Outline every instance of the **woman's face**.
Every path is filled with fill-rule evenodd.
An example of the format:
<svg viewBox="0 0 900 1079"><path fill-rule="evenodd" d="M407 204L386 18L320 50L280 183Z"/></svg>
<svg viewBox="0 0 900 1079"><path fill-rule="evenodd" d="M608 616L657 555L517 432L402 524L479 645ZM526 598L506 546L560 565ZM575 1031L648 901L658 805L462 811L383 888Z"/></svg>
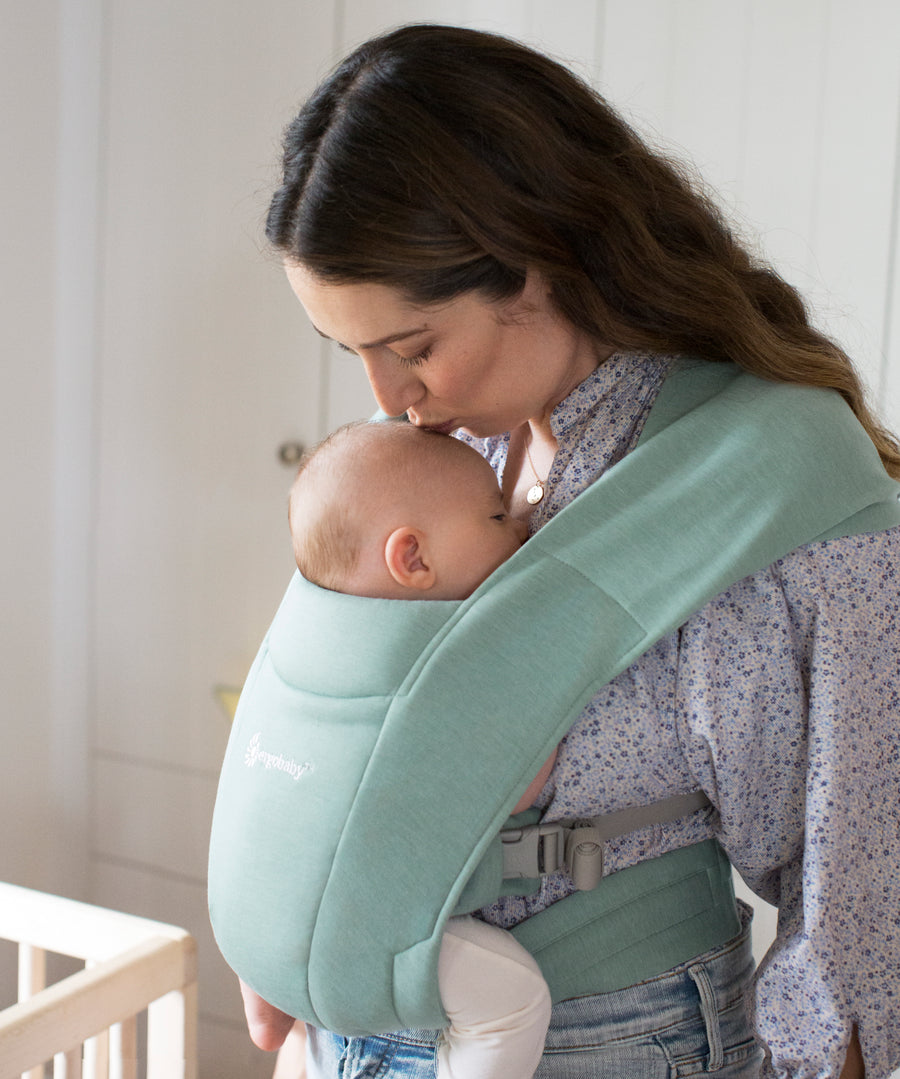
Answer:
<svg viewBox="0 0 900 1079"><path fill-rule="evenodd" d="M395 288L375 283L325 284L296 262L285 266L290 284L318 332L361 358L379 407L391 417L408 413L413 423L447 432L462 428L477 437L502 434L529 420L541 422L606 356L587 335L575 329L557 314L541 276L530 272L523 292L512 301L490 303L472 292L433 306L411 304Z"/></svg>

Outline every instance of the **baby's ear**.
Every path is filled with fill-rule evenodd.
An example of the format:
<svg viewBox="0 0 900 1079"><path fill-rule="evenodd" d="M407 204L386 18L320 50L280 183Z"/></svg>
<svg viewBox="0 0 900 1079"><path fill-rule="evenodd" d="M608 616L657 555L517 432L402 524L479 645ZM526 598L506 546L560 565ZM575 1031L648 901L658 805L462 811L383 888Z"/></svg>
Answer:
<svg viewBox="0 0 900 1079"><path fill-rule="evenodd" d="M426 538L422 531L411 526L401 526L393 531L385 541L384 555L386 566L393 579L401 586L424 591L429 589L435 584L435 572L428 554Z"/></svg>

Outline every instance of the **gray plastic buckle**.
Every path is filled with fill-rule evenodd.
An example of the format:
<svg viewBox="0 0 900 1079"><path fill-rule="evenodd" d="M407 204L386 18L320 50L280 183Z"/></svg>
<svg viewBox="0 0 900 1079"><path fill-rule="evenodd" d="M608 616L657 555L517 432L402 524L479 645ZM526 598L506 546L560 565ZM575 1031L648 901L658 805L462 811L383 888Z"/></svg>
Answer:
<svg viewBox="0 0 900 1079"><path fill-rule="evenodd" d="M588 823L573 825L567 836L565 858L567 868L577 891L587 891L594 889L602 880L603 858L603 843L600 830Z"/></svg>
<svg viewBox="0 0 900 1079"><path fill-rule="evenodd" d="M565 829L558 823L532 825L521 828L505 829L501 832L503 856L503 879L532 879L565 869Z"/></svg>

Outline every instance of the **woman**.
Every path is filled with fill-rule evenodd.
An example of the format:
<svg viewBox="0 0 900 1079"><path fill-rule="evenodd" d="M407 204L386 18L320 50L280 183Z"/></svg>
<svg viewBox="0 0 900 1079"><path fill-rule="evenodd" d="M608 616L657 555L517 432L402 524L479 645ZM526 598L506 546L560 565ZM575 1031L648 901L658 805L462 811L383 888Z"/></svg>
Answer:
<svg viewBox="0 0 900 1079"><path fill-rule="evenodd" d="M410 26L361 45L320 87L285 133L284 179L271 204L266 235L284 257L289 281L317 330L361 358L381 409L468 440L495 466L511 511L535 530L635 446L660 387L680 355L734 364L764 379L833 388L849 403L892 476L900 478L900 448L866 408L859 380L842 350L811 328L798 293L740 247L712 205L668 162L649 150L599 97L558 64L507 39L448 26ZM900 749L896 689L900 528L809 544L726 590L599 692L569 733L539 802L546 820L593 816L702 787L715 807L608 843L605 867L614 871L715 836L752 889L780 908L778 939L751 988L746 921L741 935L622 991L580 997L557 1006L538 1076L658 1076L716 1069L724 1076L851 1076L884 1076L898 1063L898 897L893 870L900 847L895 812ZM313 1075L433 1076L433 1045L423 1031L356 1040L310 1031L310 1070ZM483 913L489 921L511 927L568 895L572 883L561 872L546 878L537 898L501 900Z"/></svg>

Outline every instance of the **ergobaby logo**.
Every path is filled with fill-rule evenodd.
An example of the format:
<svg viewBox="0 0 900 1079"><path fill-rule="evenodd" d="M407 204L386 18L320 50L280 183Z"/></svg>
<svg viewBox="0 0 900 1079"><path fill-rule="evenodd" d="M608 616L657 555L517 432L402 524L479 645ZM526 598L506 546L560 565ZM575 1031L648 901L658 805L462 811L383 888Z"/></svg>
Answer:
<svg viewBox="0 0 900 1079"><path fill-rule="evenodd" d="M284 772L294 780L298 780L304 775L313 770L313 765L309 762L299 763L292 758L287 759L281 754L274 754L263 749L260 744L260 732L256 732L248 744L245 754L245 763L248 768L252 768L258 764L267 770L274 769Z"/></svg>

